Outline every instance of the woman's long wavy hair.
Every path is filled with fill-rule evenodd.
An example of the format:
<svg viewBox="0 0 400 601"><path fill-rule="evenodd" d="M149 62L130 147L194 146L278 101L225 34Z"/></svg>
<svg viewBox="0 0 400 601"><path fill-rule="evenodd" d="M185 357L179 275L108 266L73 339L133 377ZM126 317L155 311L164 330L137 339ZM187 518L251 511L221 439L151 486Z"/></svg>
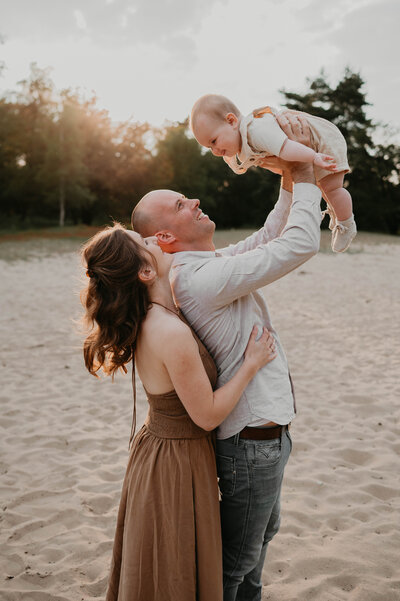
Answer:
<svg viewBox="0 0 400 601"><path fill-rule="evenodd" d="M139 278L140 269L149 265L154 266L154 257L138 244L121 224L116 223L95 234L82 248L82 256L87 267L88 285L81 293L81 300L85 309L84 324L90 332L84 342L83 351L86 368L95 377L100 368L108 375L113 375L120 369L127 371L125 365L133 358L137 338L141 324L151 303L147 287Z"/></svg>

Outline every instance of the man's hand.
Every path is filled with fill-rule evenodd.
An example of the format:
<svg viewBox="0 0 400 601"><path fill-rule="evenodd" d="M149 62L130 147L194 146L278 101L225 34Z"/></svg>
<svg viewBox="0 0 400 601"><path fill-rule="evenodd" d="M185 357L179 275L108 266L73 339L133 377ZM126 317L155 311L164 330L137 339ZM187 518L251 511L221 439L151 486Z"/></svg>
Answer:
<svg viewBox="0 0 400 601"><path fill-rule="evenodd" d="M269 156L271 157L266 157L260 160L258 164L262 167L267 169L274 173L279 174L277 175L282 175L283 172L289 168L289 164L284 160L276 156Z"/></svg>
<svg viewBox="0 0 400 601"><path fill-rule="evenodd" d="M285 110L275 116L281 128L287 136L290 139L310 147L312 147L312 141L310 127L307 119L301 115L297 115L291 112Z"/></svg>
<svg viewBox="0 0 400 601"><path fill-rule="evenodd" d="M280 126L289 139L296 141L307 146L312 147L312 141L310 127L307 119L301 115L297 115L291 112L285 110L275 116ZM311 183L315 185L316 183L313 167L310 163L292 163L290 165L290 171L293 184L294 183Z"/></svg>
<svg viewBox="0 0 400 601"><path fill-rule="evenodd" d="M259 163L262 167L267 169L274 173L282 176L281 187L291 193L293 189L291 173L291 170L294 164L286 161L280 158L275 156L266 157Z"/></svg>

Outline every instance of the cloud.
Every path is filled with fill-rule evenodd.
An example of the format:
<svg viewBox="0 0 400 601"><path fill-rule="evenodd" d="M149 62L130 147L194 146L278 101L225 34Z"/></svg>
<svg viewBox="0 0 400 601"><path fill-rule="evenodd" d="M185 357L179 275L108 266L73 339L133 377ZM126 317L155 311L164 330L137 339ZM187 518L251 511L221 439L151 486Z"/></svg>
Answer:
<svg viewBox="0 0 400 601"><path fill-rule="evenodd" d="M0 32L6 39L1 48L5 65L0 82L6 88L13 88L18 80L27 76L30 62L35 61L40 67L53 66L53 78L58 88L79 86L98 93L100 105L108 107L116 119L125 119L130 115L159 124L165 118L182 120L198 96L212 91L228 95L245 112L263 104L279 105L283 100L278 90L282 88L301 93L306 90L306 77L315 78L323 66L332 85L342 77L344 68L347 64L366 80L367 99L375 105L371 110L371 117L399 123L397 101L399 96L400 78L397 61L400 51L396 28L400 14L397 0L337 0L333 3L319 0L252 0L245 9L241 0L81 0L74 2L68 0L15 0L0 3Z"/></svg>
<svg viewBox="0 0 400 601"><path fill-rule="evenodd" d="M15 0L7 6L4 2L0 8L0 22L4 24L0 32L4 34L7 42L17 40L37 44L45 40L50 44L63 40L67 43L78 44L82 39L89 40L94 47L112 49L123 49L125 53L144 45L159 49L161 58L167 51L167 64L178 70L183 70L196 62L196 45L193 40L195 33L215 5L227 4L227 0L81 0L75 5L68 0L43 0L39 3L28 0ZM24 20L19 16L24 14Z"/></svg>
<svg viewBox="0 0 400 601"><path fill-rule="evenodd" d="M7 5L3 2L0 8L0 21L2 25L2 31L9 39L14 38L35 39L45 36L49 39L70 35L77 25L80 30L89 29L94 42L103 42L115 44L128 43L133 45L138 41L153 43L161 43L174 37L194 30L215 4L223 3L228 0L86 0L81 0L75 5L68 0L43 0L39 3L28 0L15 0Z"/></svg>
<svg viewBox="0 0 400 601"><path fill-rule="evenodd" d="M31 40L39 40L46 36L50 39L67 33L75 28L73 9L66 4L49 0L41 0L39 9L39 3L28 0L15 0L12 2L6 2L0 3L0 25L2 33L7 40L12 40L16 38L23 38Z"/></svg>
<svg viewBox="0 0 400 601"><path fill-rule="evenodd" d="M83 30L87 31L87 25L86 20L81 10L74 10L73 12L76 22L77 28Z"/></svg>
<svg viewBox="0 0 400 601"><path fill-rule="evenodd" d="M312 31L322 36L337 29L342 27L346 20L349 13L379 1L381 0L337 0L334 2L321 2L321 0L302 0L297 5L295 9L295 13L303 31Z"/></svg>
<svg viewBox="0 0 400 601"><path fill-rule="evenodd" d="M340 31L330 35L330 41L335 44L338 50L352 62L380 68L390 65L397 68L400 52L400 44L398 34L398 25L400 21L400 5L397 0L387 0L382 2L357 9L350 12L344 21Z"/></svg>
<svg viewBox="0 0 400 601"><path fill-rule="evenodd" d="M324 40L329 42L336 50L336 64L349 65L354 71L360 71L362 77L366 82L367 100L379 108L380 119L387 122L398 123L398 103L400 80L398 64L400 53L400 42L398 32L398 24L400 20L400 5L397 0L379 0L381 1L365 4L348 12L339 29L324 34ZM369 112L376 120L377 114L373 106Z"/></svg>
<svg viewBox="0 0 400 601"><path fill-rule="evenodd" d="M168 58L169 66L173 65L176 68L188 68L196 63L198 58L197 56L196 45L192 37L185 35L175 35L165 40L164 47L168 53Z"/></svg>

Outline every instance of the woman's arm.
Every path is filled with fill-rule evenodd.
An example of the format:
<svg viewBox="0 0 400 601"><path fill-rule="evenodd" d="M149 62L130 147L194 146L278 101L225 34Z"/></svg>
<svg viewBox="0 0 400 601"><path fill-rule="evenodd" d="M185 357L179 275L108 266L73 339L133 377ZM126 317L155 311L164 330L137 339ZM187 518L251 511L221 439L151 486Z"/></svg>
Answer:
<svg viewBox="0 0 400 601"><path fill-rule="evenodd" d="M184 327L176 328L173 336L168 336L168 344L163 360L174 387L174 388L192 420L199 426L205 430L211 431L220 424L229 414L233 409L250 381L261 367L271 361L276 357L274 337L264 328L261 337L256 341L257 327L253 328L244 356L243 363L236 373L225 385L213 392L212 388L201 360L197 344L189 328L183 324L178 324Z"/></svg>

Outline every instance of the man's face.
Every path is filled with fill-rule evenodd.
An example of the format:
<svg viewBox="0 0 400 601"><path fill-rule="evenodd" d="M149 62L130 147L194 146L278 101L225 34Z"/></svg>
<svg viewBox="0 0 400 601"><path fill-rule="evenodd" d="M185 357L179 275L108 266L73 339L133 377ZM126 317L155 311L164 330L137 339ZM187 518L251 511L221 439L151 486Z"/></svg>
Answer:
<svg viewBox="0 0 400 601"><path fill-rule="evenodd" d="M241 139L239 129L239 120L235 115L231 114L228 115L229 118L224 121L218 121L214 119L210 119L207 115L203 114L198 116L194 133L196 138L201 145L210 148L211 152L216 156L223 156L232 157L239 153L241 146Z"/></svg>
<svg viewBox="0 0 400 601"><path fill-rule="evenodd" d="M176 243L170 247L163 245L162 237L158 236L160 246L166 251L174 252L178 250L209 250L213 248L212 239L215 228L215 224L200 208L200 203L198 199L189 199L179 193L168 190L161 190L152 192L146 200L146 210L149 211L155 223L159 224L158 232L154 232L154 234L165 231L171 232L176 239Z"/></svg>

